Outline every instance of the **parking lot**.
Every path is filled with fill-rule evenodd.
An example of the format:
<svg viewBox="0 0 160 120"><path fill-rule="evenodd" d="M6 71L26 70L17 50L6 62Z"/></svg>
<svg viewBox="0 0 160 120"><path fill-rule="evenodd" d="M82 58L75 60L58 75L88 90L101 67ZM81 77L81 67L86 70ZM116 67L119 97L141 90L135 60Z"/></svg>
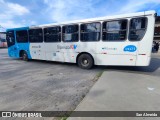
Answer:
<svg viewBox="0 0 160 120"><path fill-rule="evenodd" d="M85 70L81 69L75 64L61 63L42 61L32 60L28 62L23 61L19 59L8 58L7 49L0 49L0 106L0 111L28 111L57 111L61 110L66 111L70 111L74 110L79 103L88 92L97 80L97 76L101 73L102 69L101 68L89 70Z"/></svg>
<svg viewBox="0 0 160 120"><path fill-rule="evenodd" d="M140 74L141 75L155 76L160 77L160 54L156 53L152 54L152 58L150 66L146 67L115 67L97 66L90 70L84 70L79 68L76 64L62 63L44 61L34 60L27 62L17 59L9 58L7 53L7 49L0 49L0 107L0 111L71 111L75 110L77 106L87 94L92 87L96 82L102 71L115 71L115 77L117 71L128 73ZM131 81L134 78L130 78ZM120 102L116 104L121 104Z"/></svg>

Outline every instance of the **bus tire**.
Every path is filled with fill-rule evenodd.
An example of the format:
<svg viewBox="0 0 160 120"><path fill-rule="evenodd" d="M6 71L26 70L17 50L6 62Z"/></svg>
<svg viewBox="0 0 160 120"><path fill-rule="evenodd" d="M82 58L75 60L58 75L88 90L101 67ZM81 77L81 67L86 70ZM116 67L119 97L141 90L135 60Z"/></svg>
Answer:
<svg viewBox="0 0 160 120"><path fill-rule="evenodd" d="M22 60L27 61L28 61L28 55L26 51L23 51L22 56Z"/></svg>
<svg viewBox="0 0 160 120"><path fill-rule="evenodd" d="M78 66L83 69L91 69L93 67L94 63L92 56L88 54L83 54L79 56L78 59Z"/></svg>

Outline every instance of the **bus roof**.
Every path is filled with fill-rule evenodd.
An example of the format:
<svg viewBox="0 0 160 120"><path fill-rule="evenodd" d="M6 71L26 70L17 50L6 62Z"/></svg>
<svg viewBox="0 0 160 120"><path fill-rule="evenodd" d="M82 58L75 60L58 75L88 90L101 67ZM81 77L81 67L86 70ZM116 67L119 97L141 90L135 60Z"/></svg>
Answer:
<svg viewBox="0 0 160 120"><path fill-rule="evenodd" d="M29 29L29 27L21 27L19 28L10 28L5 31L8 32L6 31L16 30L20 30Z"/></svg>
<svg viewBox="0 0 160 120"><path fill-rule="evenodd" d="M7 29L7 31L12 30L19 30L24 29L31 28L31 29L44 27L55 26L69 24L83 23L88 22L98 21L105 20L117 19L126 18L141 16L153 15L157 13L153 10L149 11L140 12L125 14L117 15L109 16L94 18L79 20L72 21L66 22L57 23L47 24L32 26L28 27L16 28L11 29Z"/></svg>

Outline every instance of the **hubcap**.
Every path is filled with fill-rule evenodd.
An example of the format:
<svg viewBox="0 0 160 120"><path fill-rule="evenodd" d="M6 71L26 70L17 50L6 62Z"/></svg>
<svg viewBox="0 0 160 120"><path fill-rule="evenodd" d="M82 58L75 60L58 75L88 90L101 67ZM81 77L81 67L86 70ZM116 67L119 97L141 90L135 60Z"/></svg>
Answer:
<svg viewBox="0 0 160 120"><path fill-rule="evenodd" d="M89 64L89 61L87 59L83 59L82 62L83 65L85 66Z"/></svg>

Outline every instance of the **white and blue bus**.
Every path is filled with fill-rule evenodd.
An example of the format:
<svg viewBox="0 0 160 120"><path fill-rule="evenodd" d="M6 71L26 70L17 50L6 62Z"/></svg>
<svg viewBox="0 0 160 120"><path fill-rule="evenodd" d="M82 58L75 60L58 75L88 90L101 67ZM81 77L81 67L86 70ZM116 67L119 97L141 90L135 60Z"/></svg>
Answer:
<svg viewBox="0 0 160 120"><path fill-rule="evenodd" d="M88 19L79 21L75 21L60 23L49 24L36 26L26 27L21 28L9 29L7 31L8 53L10 57L21 58L24 60L35 59L39 60L56 61L62 62L77 63L81 68L88 69L95 65L101 65L124 66L147 66L150 64L151 56L152 45L154 34L154 30L156 11L146 11L145 12L141 12L129 14L110 16L98 18Z"/></svg>

